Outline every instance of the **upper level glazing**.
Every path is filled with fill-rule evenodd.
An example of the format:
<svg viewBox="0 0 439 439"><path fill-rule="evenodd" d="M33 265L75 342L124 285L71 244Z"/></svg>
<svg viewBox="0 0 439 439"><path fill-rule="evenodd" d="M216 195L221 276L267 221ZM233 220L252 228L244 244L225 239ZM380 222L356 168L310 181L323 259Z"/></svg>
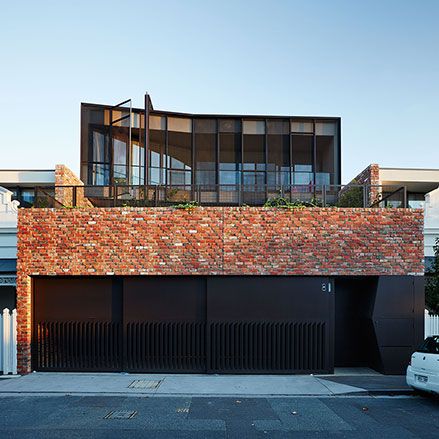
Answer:
<svg viewBox="0 0 439 439"><path fill-rule="evenodd" d="M214 186L221 185L223 191L229 186L242 185L257 190L262 187L284 187L292 185L336 185L341 183L340 166L340 118L206 115L185 114L154 110L151 105L145 109L134 109L91 104L81 104L81 179L88 185L158 185L179 187L189 185Z"/></svg>

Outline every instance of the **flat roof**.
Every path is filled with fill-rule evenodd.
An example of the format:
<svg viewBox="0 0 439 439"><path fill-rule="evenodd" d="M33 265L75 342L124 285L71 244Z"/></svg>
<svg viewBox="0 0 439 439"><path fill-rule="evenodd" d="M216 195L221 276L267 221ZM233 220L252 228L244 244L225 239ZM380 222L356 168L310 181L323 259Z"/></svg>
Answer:
<svg viewBox="0 0 439 439"><path fill-rule="evenodd" d="M5 185L18 185L29 186L41 184L55 184L55 170L53 169L46 170L28 169L0 169L0 186Z"/></svg>
<svg viewBox="0 0 439 439"><path fill-rule="evenodd" d="M158 113L166 115L188 117L211 118L248 118L263 119L261 118L288 119L292 118L299 119L333 120L341 121L341 117L327 116L307 116L283 115L243 114L238 115L236 114L222 114L192 113L178 112L162 110L152 109L150 113ZM81 102L81 106L91 106L109 109L113 109L117 111L117 109L127 109L130 107L116 107L105 104L101 104ZM133 106L132 110L138 112L143 112L145 108L134 108Z"/></svg>

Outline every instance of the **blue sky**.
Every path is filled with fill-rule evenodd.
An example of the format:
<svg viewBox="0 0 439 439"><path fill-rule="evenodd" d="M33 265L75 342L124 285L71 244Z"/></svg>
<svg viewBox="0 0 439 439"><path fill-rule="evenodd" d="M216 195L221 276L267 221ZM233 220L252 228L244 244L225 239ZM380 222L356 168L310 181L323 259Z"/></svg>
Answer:
<svg viewBox="0 0 439 439"><path fill-rule="evenodd" d="M0 20L0 168L51 168L57 163L64 163L79 173L79 120L80 102L114 103L132 97L135 106L143 106L143 92L149 91L156 109L206 113L305 115L342 116L342 146L343 182L347 181L371 162L398 167L439 167L439 1L372 0L256 1L96 1L90 0L69 2L57 1L2 2Z"/></svg>

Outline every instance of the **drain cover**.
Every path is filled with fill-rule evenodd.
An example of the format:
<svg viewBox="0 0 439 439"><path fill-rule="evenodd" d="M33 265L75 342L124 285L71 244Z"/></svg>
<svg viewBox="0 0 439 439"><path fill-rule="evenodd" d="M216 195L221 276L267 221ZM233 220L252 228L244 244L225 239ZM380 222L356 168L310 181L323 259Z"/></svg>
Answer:
<svg viewBox="0 0 439 439"><path fill-rule="evenodd" d="M162 381L160 380L135 380L129 384L128 388L139 389L154 389L158 388Z"/></svg>
<svg viewBox="0 0 439 439"><path fill-rule="evenodd" d="M137 411L113 410L115 411L111 411L103 418L106 419L130 419L134 418L137 414Z"/></svg>

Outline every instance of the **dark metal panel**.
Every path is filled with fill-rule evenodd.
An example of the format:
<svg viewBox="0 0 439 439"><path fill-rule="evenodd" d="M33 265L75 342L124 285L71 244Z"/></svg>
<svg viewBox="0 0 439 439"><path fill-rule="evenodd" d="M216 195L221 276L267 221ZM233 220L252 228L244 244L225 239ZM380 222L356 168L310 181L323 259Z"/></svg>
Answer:
<svg viewBox="0 0 439 439"><path fill-rule="evenodd" d="M278 276L212 276L207 279L208 294L207 298L209 313L209 321L221 320L238 321L253 321L282 320L289 321L297 319L301 320L314 319L329 321L329 310L330 304L333 300L333 293L328 290L329 279L324 277Z"/></svg>
<svg viewBox="0 0 439 439"><path fill-rule="evenodd" d="M375 330L377 338L379 341L381 346L391 347L400 346L414 346L414 335L413 318L392 318L390 319L380 319L375 321Z"/></svg>
<svg viewBox="0 0 439 439"><path fill-rule="evenodd" d="M32 352L33 366L34 370L51 371L121 371L122 337L121 308L121 292L118 280L99 278L67 278L37 278L33 280L33 323Z"/></svg>
<svg viewBox="0 0 439 439"><path fill-rule="evenodd" d="M333 285L328 278L313 277L261 276L233 277L224 276L207 278L208 335L210 347L208 370L212 372L231 373L282 373L331 372L333 368L333 320L331 316L333 312Z"/></svg>
<svg viewBox="0 0 439 439"><path fill-rule="evenodd" d="M206 314L205 278L194 276L181 277L161 276L149 276L147 277L128 277L124 278L124 322L146 322L155 321L159 322L178 321L197 322L205 320Z"/></svg>
<svg viewBox="0 0 439 439"><path fill-rule="evenodd" d="M413 278L410 276L379 276L377 288L377 293L374 308L374 318L394 318L408 317L413 318L414 308L414 299Z"/></svg>
<svg viewBox="0 0 439 439"><path fill-rule="evenodd" d="M423 294L422 281L416 280L416 276L380 276L378 282L373 317L376 338L380 356L380 372L387 374L404 374L411 355L419 344L422 331L424 312L422 308L423 302ZM398 320L403 323L391 322Z"/></svg>
<svg viewBox="0 0 439 439"><path fill-rule="evenodd" d="M162 372L166 371L181 372L206 372L206 348L205 344L206 318L206 308L205 279L201 277L126 277L124 281L124 304L123 308L125 335L124 343L126 351L124 369L128 371L149 372Z"/></svg>

